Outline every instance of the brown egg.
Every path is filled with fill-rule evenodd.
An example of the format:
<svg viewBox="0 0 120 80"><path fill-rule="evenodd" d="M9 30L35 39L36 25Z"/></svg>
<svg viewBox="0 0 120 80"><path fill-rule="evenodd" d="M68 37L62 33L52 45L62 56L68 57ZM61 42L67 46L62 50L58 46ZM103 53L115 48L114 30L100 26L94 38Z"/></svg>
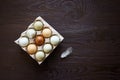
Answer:
<svg viewBox="0 0 120 80"><path fill-rule="evenodd" d="M44 38L42 35L38 35L37 37L36 35L35 41L36 45L40 46L40 45L44 44L45 39Z"/></svg>
<svg viewBox="0 0 120 80"><path fill-rule="evenodd" d="M27 47L27 52L31 55L36 53L37 51L37 46L34 44L29 44Z"/></svg>
<svg viewBox="0 0 120 80"><path fill-rule="evenodd" d="M51 36L52 34L52 33L51 29L47 28L44 28L42 32L43 36L47 38Z"/></svg>

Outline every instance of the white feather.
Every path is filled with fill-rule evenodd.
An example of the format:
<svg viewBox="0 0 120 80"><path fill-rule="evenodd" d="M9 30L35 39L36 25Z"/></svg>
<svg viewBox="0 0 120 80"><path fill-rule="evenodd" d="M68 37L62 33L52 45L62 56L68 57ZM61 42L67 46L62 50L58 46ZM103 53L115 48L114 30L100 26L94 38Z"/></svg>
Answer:
<svg viewBox="0 0 120 80"><path fill-rule="evenodd" d="M67 48L61 55L61 58L64 58L71 54L73 50L72 47Z"/></svg>

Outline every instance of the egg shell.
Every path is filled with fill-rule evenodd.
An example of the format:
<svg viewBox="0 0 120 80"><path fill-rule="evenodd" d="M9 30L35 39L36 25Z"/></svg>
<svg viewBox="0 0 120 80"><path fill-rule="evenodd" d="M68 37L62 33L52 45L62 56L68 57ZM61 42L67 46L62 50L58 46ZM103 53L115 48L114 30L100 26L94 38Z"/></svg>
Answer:
<svg viewBox="0 0 120 80"><path fill-rule="evenodd" d="M40 45L44 44L45 39L44 38L42 35L38 35L35 37L35 41L36 45L40 46Z"/></svg>
<svg viewBox="0 0 120 80"><path fill-rule="evenodd" d="M29 44L27 47L27 52L31 55L36 53L37 51L37 46L34 44Z"/></svg>
<svg viewBox="0 0 120 80"><path fill-rule="evenodd" d="M42 51L38 51L35 55L35 59L38 61L42 61L45 57L45 53Z"/></svg>
<svg viewBox="0 0 120 80"><path fill-rule="evenodd" d="M44 25L41 21L35 21L33 27L34 25L34 29L37 30L37 31L42 29Z"/></svg>
<svg viewBox="0 0 120 80"><path fill-rule="evenodd" d="M28 45L29 43L29 41L27 37L21 37L18 42L20 46L24 47Z"/></svg>
<svg viewBox="0 0 120 80"><path fill-rule="evenodd" d="M52 33L51 29L47 28L44 28L42 32L42 35L47 38L51 36L52 34Z"/></svg>
<svg viewBox="0 0 120 80"><path fill-rule="evenodd" d="M56 35L53 35L50 39L51 44L55 46L56 45L60 42L60 38Z"/></svg>
<svg viewBox="0 0 120 80"><path fill-rule="evenodd" d="M43 49L46 54L47 53L51 52L53 48L51 44L47 43L43 46Z"/></svg>
<svg viewBox="0 0 120 80"><path fill-rule="evenodd" d="M26 31L26 35L30 38L31 38L35 37L36 33L37 32L33 29L29 29Z"/></svg>

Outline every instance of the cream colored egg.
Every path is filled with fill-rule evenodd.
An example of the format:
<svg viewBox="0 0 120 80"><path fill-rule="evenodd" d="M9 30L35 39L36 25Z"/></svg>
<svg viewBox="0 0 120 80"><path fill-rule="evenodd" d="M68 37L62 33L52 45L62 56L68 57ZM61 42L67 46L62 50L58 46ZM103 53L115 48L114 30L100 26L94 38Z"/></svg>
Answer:
<svg viewBox="0 0 120 80"><path fill-rule="evenodd" d="M44 37L50 37L52 35L52 31L48 28L44 28L46 29L43 29L42 33Z"/></svg>
<svg viewBox="0 0 120 80"><path fill-rule="evenodd" d="M43 27L44 26L42 22L40 21L36 21L33 26L34 26L34 29L37 30L41 30Z"/></svg>
<svg viewBox="0 0 120 80"><path fill-rule="evenodd" d="M43 51L38 51L35 55L36 60L38 61L42 61L44 59L45 55Z"/></svg>
<svg viewBox="0 0 120 80"><path fill-rule="evenodd" d="M26 31L26 35L30 38L32 38L36 35L36 31L33 29L29 29Z"/></svg>
<svg viewBox="0 0 120 80"><path fill-rule="evenodd" d="M45 44L43 47L43 49L45 53L50 53L48 52L52 51L52 45L50 44Z"/></svg>
<svg viewBox="0 0 120 80"><path fill-rule="evenodd" d="M27 37L21 37L18 42L20 46L24 47L28 45L29 43L29 41Z"/></svg>
<svg viewBox="0 0 120 80"><path fill-rule="evenodd" d="M31 55L36 53L37 51L37 46L34 44L29 44L27 47L27 52Z"/></svg>
<svg viewBox="0 0 120 80"><path fill-rule="evenodd" d="M60 40L58 36L56 35L55 35L51 37L50 40L51 44L56 45L60 42Z"/></svg>

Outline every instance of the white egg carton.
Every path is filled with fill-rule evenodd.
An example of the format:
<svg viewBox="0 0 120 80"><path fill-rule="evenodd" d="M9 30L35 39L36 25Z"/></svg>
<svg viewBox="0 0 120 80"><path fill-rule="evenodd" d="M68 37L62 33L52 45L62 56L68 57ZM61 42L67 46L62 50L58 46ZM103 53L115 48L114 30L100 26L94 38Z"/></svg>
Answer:
<svg viewBox="0 0 120 80"><path fill-rule="evenodd" d="M19 39L24 36L27 36L26 33L27 30L33 28L34 30L34 28L33 24L35 21L40 20L44 25L44 27L46 27L50 28L51 32L52 30L52 35L57 35L58 36L60 40L58 44L56 45L52 45L50 41L50 36L49 38L45 38L45 40L44 44L43 45L39 46L37 46L37 51L43 51L45 55L45 58L41 61L36 60L35 55L37 53L31 54L29 54L32 58L38 62L38 64L41 64L52 52L58 45L60 43L63 41L64 37L59 33L50 25L41 17L40 16L36 18L34 22L33 20L33 23L31 23L25 31L21 33L20 37L16 40L15 39L15 43L19 45ZM49 53L45 53L43 50L43 47L45 43L46 45L46 43L50 43L51 44L53 48ZM34 38L29 38L29 44L33 43L34 45L35 43ZM38 33L35 35L41 35L42 34L42 30L38 31L35 31ZM23 47L21 46L22 49L27 52L27 48L26 50L27 46Z"/></svg>

